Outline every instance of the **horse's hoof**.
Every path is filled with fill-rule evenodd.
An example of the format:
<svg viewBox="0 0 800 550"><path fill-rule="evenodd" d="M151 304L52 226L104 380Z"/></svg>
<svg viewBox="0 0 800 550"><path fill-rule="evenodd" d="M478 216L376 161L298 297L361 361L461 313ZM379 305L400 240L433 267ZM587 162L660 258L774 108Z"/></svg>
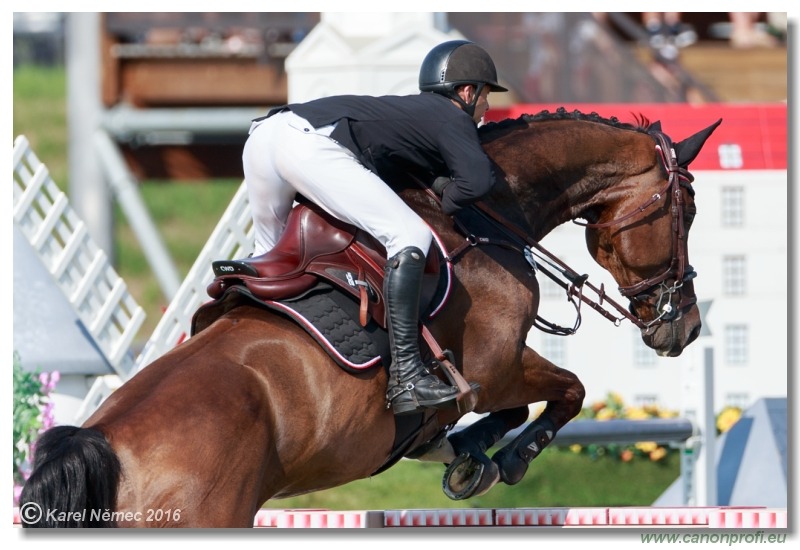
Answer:
<svg viewBox="0 0 800 550"><path fill-rule="evenodd" d="M461 453L447 468L444 475L442 485L443 491L451 500L462 500L484 494L500 480L500 475L496 464L484 455L475 456L468 453Z"/></svg>
<svg viewBox="0 0 800 550"><path fill-rule="evenodd" d="M513 453L502 449L493 456L492 461L497 464L500 478L506 485L514 485L521 481L527 471L529 464Z"/></svg>

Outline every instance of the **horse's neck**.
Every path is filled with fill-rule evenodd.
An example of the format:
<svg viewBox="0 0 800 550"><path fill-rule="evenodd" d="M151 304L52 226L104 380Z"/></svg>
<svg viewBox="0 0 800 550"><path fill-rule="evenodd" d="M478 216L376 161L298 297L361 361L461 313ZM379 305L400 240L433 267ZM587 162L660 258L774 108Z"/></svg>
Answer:
<svg viewBox="0 0 800 550"><path fill-rule="evenodd" d="M615 162L621 151L649 147L650 139L646 134L625 130L608 128L602 125L574 122L558 121L565 129L569 124L581 126L580 131L564 131L561 139L554 139L550 134L540 138L534 128L528 129L524 144L517 145L517 149L524 149L524 157L513 153L513 147L497 148L497 156L493 159L504 176L490 199L499 211L510 212L512 216L519 216L518 211L525 217L533 238L540 240L559 225L583 216L593 208L601 207L609 198L609 191L622 181L648 169L649 160L638 166L631 160L634 154L626 155L625 162ZM609 140L609 134L617 138Z"/></svg>
<svg viewBox="0 0 800 550"><path fill-rule="evenodd" d="M588 176L572 180L562 181L556 187L556 196L532 201L530 206L525 210L532 213L539 220L534 226L534 239L538 241L543 238L557 227L574 219L582 217L587 210L600 203L603 192L612 186L614 182L609 178L596 179ZM543 187L549 186L554 183L550 180L539 183Z"/></svg>

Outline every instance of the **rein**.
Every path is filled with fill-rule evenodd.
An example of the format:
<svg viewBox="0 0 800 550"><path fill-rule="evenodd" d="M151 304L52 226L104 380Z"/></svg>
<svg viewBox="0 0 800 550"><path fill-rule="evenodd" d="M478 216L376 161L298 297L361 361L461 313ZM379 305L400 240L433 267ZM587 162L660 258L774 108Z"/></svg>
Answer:
<svg viewBox="0 0 800 550"><path fill-rule="evenodd" d="M599 289L588 280L588 274L581 275L544 247L505 219L484 203L478 203L473 206L479 214L493 222L506 232L511 232L517 240L521 240L524 244L520 245L507 241L493 240L468 234L466 246L462 245L456 251L460 252L467 248L479 245L495 245L514 250L522 254L534 270L543 273L566 291L568 299L576 310L576 320L572 328L564 327L552 323L537 315L534 324L538 329L551 334L568 336L576 333L581 323L581 303L587 305L617 326L626 318L639 326L640 320L606 294L603 283ZM584 287L594 292L599 297L597 301L584 294ZM619 313L621 317L616 316L604 306L605 303ZM546 265L558 272L567 282L551 271ZM461 224L457 224L463 233L467 231Z"/></svg>
<svg viewBox="0 0 800 550"><path fill-rule="evenodd" d="M452 263L469 248L480 245L494 245L520 252L535 271L541 271L566 291L568 299L576 309L577 317L573 328L567 328L550 323L537 315L534 325L542 331L558 335L570 335L576 332L581 322L580 303L585 303L617 326L626 318L640 329L647 330L670 319L685 307L696 302L694 298L683 298L675 310L670 300L674 293L678 292L685 282L695 277L696 273L688 263L688 246L684 224L684 203L681 191L682 185L691 191L690 184L694 179L687 169L678 166L676 153L667 137L660 132L652 134L657 140L656 148L668 174L668 180L665 186L635 210L619 218L603 223L573 222L584 227L594 229L606 228L622 223L643 212L659 201L668 191L675 196L671 209L673 244L672 262L663 273L627 287L619 287L619 293L630 299L658 286L661 291L656 308L660 315L648 323L634 314L631 309L623 307L607 295L603 284L598 288L588 281L588 275L580 275L515 225L510 223L482 201L470 206L478 213L511 237L511 241L493 239L474 235L456 219L456 225L466 237L466 241L447 255L446 261ZM569 283L565 282L546 268L545 263L559 272ZM584 286L598 296L598 302L584 294ZM437 201L441 200L431 189L426 187L427 192ZM617 311L622 317L616 316L606 308L605 304ZM670 286L664 282L673 277L676 281Z"/></svg>
<svg viewBox="0 0 800 550"><path fill-rule="evenodd" d="M454 264L462 254L473 247L490 245L504 248L517 252L524 257L535 272L542 272L565 290L569 300L576 309L576 320L572 328L559 326L548 321L537 315L534 324L539 330L552 334L565 336L575 334L580 326L582 317L581 312L581 303L585 303L617 326L626 318L638 324L638 319L634 317L622 306L606 295L602 283L599 289L588 281L588 275L580 275L557 257L531 238L516 226L508 222L484 203L480 202L469 207L512 238L512 240L495 239L474 235L458 219L454 220L457 227L466 237L466 241L445 255L445 261ZM599 298L599 302L583 294L584 286L595 292ZM616 317L603 306L604 302L618 311L623 317ZM557 275L546 268L544 263L558 271L569 283L565 282ZM424 187L429 195L439 203L439 197L430 188Z"/></svg>

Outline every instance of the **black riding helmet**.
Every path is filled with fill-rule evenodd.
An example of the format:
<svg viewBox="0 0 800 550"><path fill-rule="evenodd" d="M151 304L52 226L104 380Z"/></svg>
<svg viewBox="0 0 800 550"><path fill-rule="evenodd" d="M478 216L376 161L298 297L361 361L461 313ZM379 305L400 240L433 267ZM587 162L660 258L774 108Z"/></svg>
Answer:
<svg viewBox="0 0 800 550"><path fill-rule="evenodd" d="M437 45L426 56L421 65L419 79L419 89L440 94L457 101L469 115L473 115L477 99L485 86L489 86L491 91L504 92L509 90L497 83L497 71L491 58L485 50L473 43L465 40L453 40ZM474 84L476 88L475 98L471 104L467 104L456 94L455 90L459 85Z"/></svg>

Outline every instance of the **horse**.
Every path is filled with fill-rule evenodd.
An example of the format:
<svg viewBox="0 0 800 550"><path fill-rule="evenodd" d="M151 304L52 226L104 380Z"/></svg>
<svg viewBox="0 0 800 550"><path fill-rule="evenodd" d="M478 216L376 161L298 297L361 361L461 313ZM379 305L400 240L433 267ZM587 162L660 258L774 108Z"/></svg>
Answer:
<svg viewBox="0 0 800 550"><path fill-rule="evenodd" d="M521 480L533 459L581 409L586 390L576 375L548 361L524 343L538 315L539 286L528 252L552 229L571 220L584 224L588 254L613 276L629 303L625 314L640 328L643 342L661 356L677 356L699 335L701 324L688 256L688 235L696 210L689 166L721 120L676 144L642 115L634 123L561 109L483 125L478 131L485 151L495 167L496 183L489 195L466 212L493 227L501 227L505 242L522 241L526 246L498 246L499 239L478 239L441 212L434 193L412 184L397 192L427 222L448 250L460 250L450 261L454 282L446 306L426 325L437 342L447 349L464 378L479 386L472 410L485 416L462 431L448 432L464 412L449 408L426 415L420 435L404 455L443 463L448 496L459 499L485 493L498 483L514 484ZM23 526L216 527L252 527L257 510L268 501L326 489L371 476L390 465L398 423L385 402L386 369L376 368L357 373L346 372L294 321L253 305L242 305L223 314L213 323L140 371L106 399L82 426L57 426L44 433L36 447L34 469L22 492L20 511ZM504 434L528 422L519 435L490 458L485 454ZM540 416L529 421L529 403L547 402Z"/></svg>

